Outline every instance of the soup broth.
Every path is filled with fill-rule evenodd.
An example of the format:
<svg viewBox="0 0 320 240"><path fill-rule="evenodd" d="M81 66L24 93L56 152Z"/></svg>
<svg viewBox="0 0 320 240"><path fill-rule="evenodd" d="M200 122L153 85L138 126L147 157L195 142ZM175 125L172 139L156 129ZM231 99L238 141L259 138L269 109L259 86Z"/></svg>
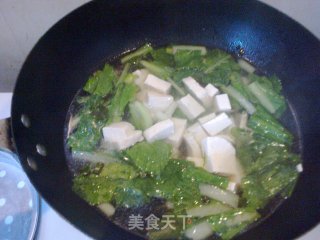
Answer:
<svg viewBox="0 0 320 240"><path fill-rule="evenodd" d="M74 175L73 190L91 205L98 208L110 219L125 229L150 239L205 239L210 237L225 239L230 239L255 225L262 219L272 213L279 204L291 195L299 174L303 170L297 148L297 133L293 126L294 118L288 109L286 100L282 93L281 81L275 76L264 76L250 64L242 59L238 59L218 49L208 49L202 46L173 45L154 49L150 44L146 45L106 65L91 76L72 102L67 120L66 141L67 150L70 154L69 166Z"/></svg>

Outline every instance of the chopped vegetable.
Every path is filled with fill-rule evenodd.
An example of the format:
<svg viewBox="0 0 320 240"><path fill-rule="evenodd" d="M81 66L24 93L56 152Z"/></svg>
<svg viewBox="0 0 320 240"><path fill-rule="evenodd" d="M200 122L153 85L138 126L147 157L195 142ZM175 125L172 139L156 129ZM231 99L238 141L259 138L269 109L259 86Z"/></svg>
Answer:
<svg viewBox="0 0 320 240"><path fill-rule="evenodd" d="M155 49L155 50L151 52L152 57L156 63L160 64L161 65L173 67L175 64L173 55L167 52L168 51L164 48L159 48L161 49Z"/></svg>
<svg viewBox="0 0 320 240"><path fill-rule="evenodd" d="M111 99L110 104L108 107L108 114L109 116L108 123L119 122L122 118L124 114L125 109L129 102L133 100L137 91L137 87L133 84L121 84L116 91L116 92L113 98Z"/></svg>
<svg viewBox="0 0 320 240"><path fill-rule="evenodd" d="M121 63L124 63L135 60L136 59L139 57L143 56L152 51L153 49L150 44L147 44L143 46L132 53L125 56L121 59Z"/></svg>
<svg viewBox="0 0 320 240"><path fill-rule="evenodd" d="M182 50L180 49L176 51L174 55L174 59L177 67L180 68L182 67L187 68L201 68L202 65L203 67L202 60L202 54L200 50Z"/></svg>
<svg viewBox="0 0 320 240"><path fill-rule="evenodd" d="M128 72L130 68L130 64L126 63L128 64L125 64L125 65L117 82L116 81L116 85L118 85L124 82L125 82L125 80L128 78L126 77L130 74ZM126 82L128 83L129 83L131 82L127 80Z"/></svg>
<svg viewBox="0 0 320 240"><path fill-rule="evenodd" d="M265 136L265 137L277 142L290 145L292 144L293 138L292 134L279 124L274 122L269 121L265 119L261 118L257 115L253 114L249 119L248 125L256 134L260 135Z"/></svg>
<svg viewBox="0 0 320 240"><path fill-rule="evenodd" d="M238 206L239 199L238 195L235 194L227 190L224 190L212 185L204 184L200 184L200 186L199 186L201 194L208 197L224 203L229 205L235 208L239 207Z"/></svg>
<svg viewBox="0 0 320 240"><path fill-rule="evenodd" d="M236 100L249 114L253 114L255 112L255 108L253 104L249 101L240 93L234 88L231 86L227 86L229 87L222 87L222 90L226 93L228 94Z"/></svg>
<svg viewBox="0 0 320 240"><path fill-rule="evenodd" d="M121 181L109 180L105 177L98 177L95 175L78 175L80 176L76 176L73 180L73 189L76 193L90 204L92 205L96 205L101 204L106 202L110 202L113 196L115 190L117 186L117 184L121 183Z"/></svg>
<svg viewBox="0 0 320 240"><path fill-rule="evenodd" d="M127 179L129 180L134 178L138 176L138 174L136 170L132 166L121 163L115 162L116 163L111 163L104 166L101 171L99 175L99 176L103 177L107 177L111 179Z"/></svg>
<svg viewBox="0 0 320 240"><path fill-rule="evenodd" d="M207 205L202 205L198 207L190 208L192 209L187 209L186 212L187 214L193 217L200 217L200 218L213 215L222 213L228 211L232 209L230 206L223 204L219 202L214 202Z"/></svg>
<svg viewBox="0 0 320 240"><path fill-rule="evenodd" d="M128 208L133 207L137 207L141 206L147 202L146 196L145 195L140 189L135 186L134 182L125 182L125 183L116 188L114 194L114 199L116 203L118 206L122 206Z"/></svg>
<svg viewBox="0 0 320 240"><path fill-rule="evenodd" d="M130 117L131 122L135 127L135 128L140 130L144 130L152 126L153 122L151 114L147 107L146 107L140 102L139 101L135 101L135 102L130 103L129 107Z"/></svg>
<svg viewBox="0 0 320 240"><path fill-rule="evenodd" d="M258 154L255 150L253 144L254 140L251 132L247 130L238 128L232 128L231 133L234 136L236 148L236 155L245 171L246 173L248 168L252 165Z"/></svg>
<svg viewBox="0 0 320 240"><path fill-rule="evenodd" d="M200 203L201 199L200 193L198 185L195 181L190 181L189 175L184 175L183 173L185 169L194 167L193 164L185 160L170 160L166 168L162 171L159 179L157 182L155 189L155 196L163 197L167 199L174 204L174 208L176 212L180 212L187 208L194 206Z"/></svg>
<svg viewBox="0 0 320 240"><path fill-rule="evenodd" d="M156 141L152 143L148 143L144 142L138 143L124 153L128 156L128 157L138 168L144 172L154 175L159 175L166 166L170 158L171 154L172 147L168 144L161 141Z"/></svg>
<svg viewBox="0 0 320 240"><path fill-rule="evenodd" d="M254 81L248 86L252 94L259 100L260 104L268 110L271 114L275 114L275 116L279 116L283 113L286 108L285 100L283 96L281 95L280 94L279 90L281 90L281 85L278 84L277 80L273 79L272 83L268 78L264 77L259 77L255 75L250 78Z"/></svg>
<svg viewBox="0 0 320 240"><path fill-rule="evenodd" d="M193 51L200 51L200 53L202 56L207 54L207 51L205 47L201 46L197 46L181 45L174 45L173 47L172 45L172 50L173 54L174 54L179 51L183 50L195 52Z"/></svg>
<svg viewBox="0 0 320 240"><path fill-rule="evenodd" d="M296 171L295 166L299 158L297 155L290 153L286 147L277 145L268 145L253 164L247 168L248 175L243 180L242 187L243 185L243 197L246 199L247 205L256 208L261 208L276 194L280 192L286 192L285 197L290 196L291 192L286 190L296 180L298 172Z"/></svg>
<svg viewBox="0 0 320 240"><path fill-rule="evenodd" d="M171 76L173 69L167 66L162 66L161 64L154 62L150 62L143 60L140 63L150 72L158 77L163 79L167 79Z"/></svg>
<svg viewBox="0 0 320 240"><path fill-rule="evenodd" d="M115 73L111 65L106 64L103 69L102 71L98 71L91 76L84 87L84 90L89 93L104 97L105 96L109 94L113 87L113 82L115 81L116 77Z"/></svg>
<svg viewBox="0 0 320 240"><path fill-rule="evenodd" d="M101 133L101 129L105 123L107 116L107 109L105 105L109 102L106 99L96 95L90 95L92 96L86 97L85 101L81 109L78 114L79 114L79 122L74 130L71 134L68 139L68 145L75 151L93 151L97 146L102 138Z"/></svg>
<svg viewBox="0 0 320 240"><path fill-rule="evenodd" d="M102 163L106 164L119 161L119 158L114 153L105 151L87 152L77 151L73 151L72 154L73 159L82 160L86 162L95 163Z"/></svg>
<svg viewBox="0 0 320 240"><path fill-rule="evenodd" d="M204 221L200 223L189 228L185 231L185 235L188 239L197 240L201 240L205 239L210 236L214 233L211 226L208 222Z"/></svg>
<svg viewBox="0 0 320 240"><path fill-rule="evenodd" d="M207 172L207 171L202 168L198 167L191 166L186 168L185 169L182 174L183 176L191 181L193 181L199 183L204 183L213 185L219 187L223 189L226 189L229 181L227 177L220 176L212 173Z"/></svg>
<svg viewBox="0 0 320 240"><path fill-rule="evenodd" d="M99 209L109 217L111 217L115 212L115 207L109 203L102 203L104 204L100 204L98 207Z"/></svg>
<svg viewBox="0 0 320 240"><path fill-rule="evenodd" d="M251 73L255 72L255 69L251 64L244 60L240 59L239 58L238 63L242 69L249 73Z"/></svg>
<svg viewBox="0 0 320 240"><path fill-rule="evenodd" d="M234 210L217 215L212 216L207 219L207 221L211 226L212 230L217 234L223 239L230 239L240 232L251 223L258 219L259 218L259 214L255 211L250 209L236 209L238 210Z"/></svg>

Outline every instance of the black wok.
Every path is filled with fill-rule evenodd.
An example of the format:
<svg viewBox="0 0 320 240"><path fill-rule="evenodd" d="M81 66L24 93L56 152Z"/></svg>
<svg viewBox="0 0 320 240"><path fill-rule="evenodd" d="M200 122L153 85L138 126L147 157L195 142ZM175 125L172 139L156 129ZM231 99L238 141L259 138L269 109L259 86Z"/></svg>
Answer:
<svg viewBox="0 0 320 240"><path fill-rule="evenodd" d="M72 192L72 175L68 169L66 162L64 130L68 108L74 96L90 75L106 61L147 42L151 43L155 46L173 43L195 44L221 48L235 55L241 54L261 70L271 74L276 74L283 80L284 92L290 103L298 125L298 129L304 169L292 197L287 200L265 221L237 238L240 239L282 239L292 239L306 232L320 221L320 120L320 102L318 94L320 87L320 42L300 25L277 11L257 1L193 0L184 1L172 0L109 0L89 3L70 14L59 22L41 38L28 57L20 73L14 93L12 115L13 136L23 167L37 189L50 205L77 227L96 239L140 239L108 222L101 213L94 209Z"/></svg>

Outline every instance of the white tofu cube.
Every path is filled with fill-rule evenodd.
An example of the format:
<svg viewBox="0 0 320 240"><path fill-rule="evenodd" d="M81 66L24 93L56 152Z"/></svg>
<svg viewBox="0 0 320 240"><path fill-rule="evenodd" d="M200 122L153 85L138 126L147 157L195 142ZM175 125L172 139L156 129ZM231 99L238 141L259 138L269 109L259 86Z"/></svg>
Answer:
<svg viewBox="0 0 320 240"><path fill-rule="evenodd" d="M171 83L170 83L155 76L151 74L148 74L144 83L144 85L150 89L151 89L160 93L167 94L170 92L171 88Z"/></svg>
<svg viewBox="0 0 320 240"><path fill-rule="evenodd" d="M102 130L105 142L106 141L115 141L121 138L124 138L128 136L128 134L134 131L134 127L131 123L127 122L117 122L119 123L114 123L103 128Z"/></svg>
<svg viewBox="0 0 320 240"><path fill-rule="evenodd" d="M186 146L186 149L188 157L202 158L202 154L200 146L196 140L193 136L194 135L189 134L185 134L183 137L183 140Z"/></svg>
<svg viewBox="0 0 320 240"><path fill-rule="evenodd" d="M202 139L208 136L208 134L206 132L199 123L194 123L194 124L189 127L188 127L186 132L193 135L193 136L196 140L199 143L197 144L201 144Z"/></svg>
<svg viewBox="0 0 320 240"><path fill-rule="evenodd" d="M143 134L145 138L148 142L153 142L157 140L160 140L168 138L168 137L174 133L174 124L172 120L171 119L167 119L167 120L162 121L155 124L149 128L145 130Z"/></svg>
<svg viewBox="0 0 320 240"><path fill-rule="evenodd" d="M219 133L228 127L233 124L232 120L229 118L227 114L223 113L222 113L218 115L218 116L211 120L207 122L202 124L202 126L205 130L210 136L213 136Z"/></svg>
<svg viewBox="0 0 320 240"><path fill-rule="evenodd" d="M204 107L200 104L189 94L184 97L180 99L177 103L180 110L186 115L188 119L192 120L196 118L204 112L206 112L205 111Z"/></svg>
<svg viewBox="0 0 320 240"><path fill-rule="evenodd" d="M171 120L173 121L174 125L174 134L168 137L167 142L171 144L175 147L178 148L180 145L182 141L183 135L185 131L187 125L187 121L186 119L172 118Z"/></svg>
<svg viewBox="0 0 320 240"><path fill-rule="evenodd" d="M135 71L132 74L136 77L134 81L135 84L141 88L142 88L144 84L144 80L145 81L148 74L149 74L148 70L144 69L139 69Z"/></svg>
<svg viewBox="0 0 320 240"><path fill-rule="evenodd" d="M216 95L214 98L214 106L216 111L219 112L225 111L229 111L233 108L231 108L231 104L229 98L227 94L219 94L221 95Z"/></svg>
<svg viewBox="0 0 320 240"><path fill-rule="evenodd" d="M219 93L219 91L216 87L211 84L208 84L205 88L207 92L208 95L212 98Z"/></svg>
<svg viewBox="0 0 320 240"><path fill-rule="evenodd" d="M215 118L216 116L216 114L215 113L211 113L211 114L206 115L198 119L198 122L201 124L203 124Z"/></svg>
<svg viewBox="0 0 320 240"><path fill-rule="evenodd" d="M238 160L236 158L236 151L232 144L223 138L219 137L206 137L202 142L202 150L205 157L205 164L204 166L207 171L212 172L228 175L237 176L236 183L240 181L243 174L242 170L239 166Z"/></svg>
<svg viewBox="0 0 320 240"><path fill-rule="evenodd" d="M105 127L102 129L104 138L104 142L103 145L107 148L111 150L119 150L117 151L123 150L133 145L138 142L143 140L142 131L135 131L133 125L127 122L118 122Z"/></svg>
<svg viewBox="0 0 320 240"><path fill-rule="evenodd" d="M131 133L125 138L120 141L112 142L113 146L115 147L114 150L118 150L118 151L126 149L132 146L138 142L142 141L143 140L142 131L138 130L136 131L134 131Z"/></svg>
<svg viewBox="0 0 320 240"><path fill-rule="evenodd" d="M196 167L202 167L203 169L204 165L204 159L199 157L188 157L185 159L194 163Z"/></svg>
<svg viewBox="0 0 320 240"><path fill-rule="evenodd" d="M171 95L161 94L157 92L148 90L150 91L147 91L147 99L146 106L147 104L148 108L153 109L157 111L163 111L167 109L173 102L174 100L172 96Z"/></svg>
<svg viewBox="0 0 320 240"><path fill-rule="evenodd" d="M190 77L185 78L182 80L189 93L199 100L205 107L210 107L212 104L212 100L208 94L206 89L201 86L195 79L189 76Z"/></svg>

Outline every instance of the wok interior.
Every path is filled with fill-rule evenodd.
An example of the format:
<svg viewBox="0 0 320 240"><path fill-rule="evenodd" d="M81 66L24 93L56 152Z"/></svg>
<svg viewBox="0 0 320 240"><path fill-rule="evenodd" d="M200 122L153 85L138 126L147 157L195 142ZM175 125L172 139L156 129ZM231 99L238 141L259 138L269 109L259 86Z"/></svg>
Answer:
<svg viewBox="0 0 320 240"><path fill-rule="evenodd" d="M72 175L75 175L81 171L84 167L89 165L90 163L81 159L73 158L71 150L67 143L67 139L70 132L70 123L72 117L76 116L81 106L77 101L78 98L86 95L84 91L80 88L79 90L70 104L65 123L65 128L64 132L66 157L68 167ZM159 210L160 215L165 210L161 209L166 204L160 199L153 199L150 204L145 205L136 209L129 209L123 208L117 209L115 216L112 217L113 221L122 228L127 231L128 219L131 214L137 214L146 212L152 214L154 210L157 211ZM293 144L293 152L300 154L302 147L300 139L300 134L295 112L289 102L287 102L288 106L287 110L282 116L280 120L281 124L291 132L294 136L295 140ZM274 196L264 208L259 210L261 217L259 220L250 225L243 231L240 233L242 234L246 231L256 226L262 222L274 212L285 200L280 194ZM111 64L116 66L119 65L118 59L112 59ZM219 238L214 236L213 236L212 239ZM145 237L141 234L140 232L140 236ZM261 70L259 74L262 74ZM136 234L139 234L138 230ZM152 208L149 206L153 206ZM135 233L134 231L131 232Z"/></svg>

